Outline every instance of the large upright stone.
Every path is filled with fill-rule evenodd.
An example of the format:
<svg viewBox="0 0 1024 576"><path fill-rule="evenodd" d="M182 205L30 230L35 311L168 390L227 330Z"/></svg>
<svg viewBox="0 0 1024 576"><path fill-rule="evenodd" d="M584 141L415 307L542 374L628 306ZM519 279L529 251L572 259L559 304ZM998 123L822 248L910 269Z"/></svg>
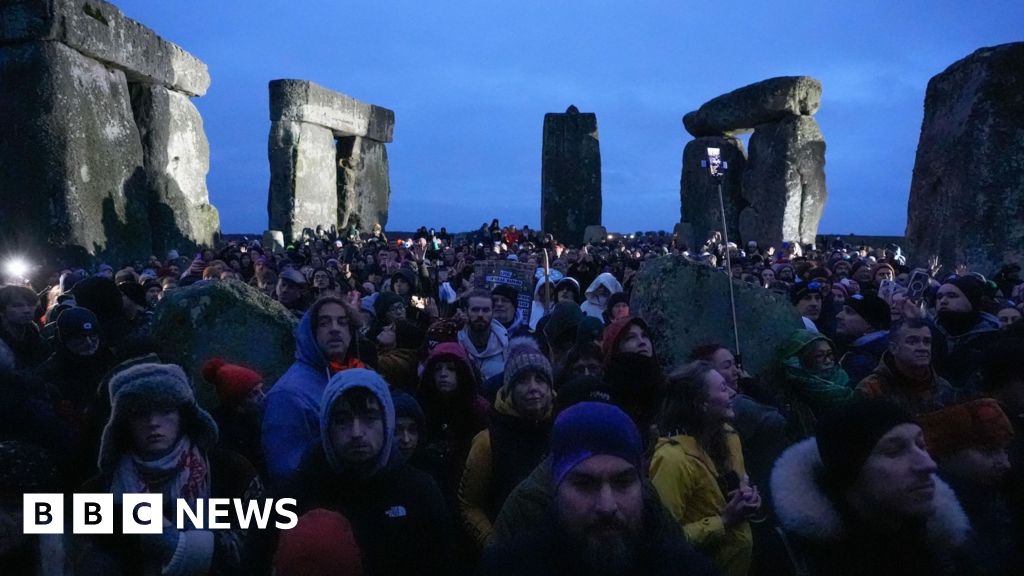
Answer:
<svg viewBox="0 0 1024 576"><path fill-rule="evenodd" d="M152 30L128 18L115 6L101 0L10 0L0 3L0 44L39 40L60 42L89 57L124 71L129 82L163 85L193 96L203 96L210 85L210 77L205 64L176 45L161 38Z"/></svg>
<svg viewBox="0 0 1024 576"><path fill-rule="evenodd" d="M708 239L711 231L722 231L722 214L718 193L718 182L710 174L709 169L700 164L707 159L707 147L719 148L723 159L729 165L721 182L726 223L731 242L739 238L739 215L748 204L742 193L742 181L746 160L742 142L734 138L723 136L695 138L684 147L681 183L681 221L692 225L689 231L692 236L679 239L687 242L690 249L694 250Z"/></svg>
<svg viewBox="0 0 1024 576"><path fill-rule="evenodd" d="M337 173L334 134L328 129L311 123L284 121L271 123L269 143L269 157L271 168L271 177L269 203L270 228L282 231L286 242L290 242L302 236L303 231L307 229L315 230L318 225L326 226L337 221Z"/></svg>
<svg viewBox="0 0 1024 576"><path fill-rule="evenodd" d="M0 242L13 249L37 251L44 246L82 251L115 261L150 253L143 152L129 103L129 89L124 72L106 66L58 42L32 41L0 47L0 166L4 166L0 184Z"/></svg>
<svg viewBox="0 0 1024 576"><path fill-rule="evenodd" d="M133 85L131 90L134 115L144 149L144 163L150 195L149 202L149 217L154 253L163 254L168 250L190 251L200 245L213 246L219 227L219 216L216 208L210 205L206 179L209 168L209 144L204 131L202 117L187 96L160 86L150 85Z"/></svg>
<svg viewBox="0 0 1024 576"><path fill-rule="evenodd" d="M925 101L925 109L910 193L906 235L910 256L923 264L930 255L937 255L947 270L954 270L959 263L986 275L996 272L1002 263L1020 262L1024 256L1024 43L1018 42L979 50L952 65L929 81Z"/></svg>
<svg viewBox="0 0 1024 576"><path fill-rule="evenodd" d="M705 103L696 111L686 114L683 119L685 128L695 137L712 136L747 132L758 125L797 115L809 116L817 112L820 105L822 88L819 80L805 76L772 78L749 85L717 97Z"/></svg>
<svg viewBox="0 0 1024 576"><path fill-rule="evenodd" d="M709 266L691 262L682 257L666 256L645 262L637 276L632 294L631 309L648 323L657 352L667 370L686 364L688 353L698 345L717 342L732 348L734 341L727 275ZM795 330L803 327L795 308L786 300L770 291L734 281L740 344L745 369L755 375L767 373L777 360L779 345Z"/></svg>
<svg viewBox="0 0 1024 576"><path fill-rule="evenodd" d="M337 147L338 169L337 183L338 193L338 229L346 229L353 222L360 230L370 230L375 224L386 225L388 218L390 190L388 157L385 144L368 138L352 136L338 139Z"/></svg>
<svg viewBox="0 0 1024 576"><path fill-rule="evenodd" d="M745 243L753 239L763 246L778 245L784 241L795 241L813 245L827 197L824 167L825 161L825 143L817 122L810 116L791 116L779 121L758 126L749 141L749 155L743 179L743 196L750 205L741 212L739 224L741 238Z"/></svg>
<svg viewBox="0 0 1024 576"><path fill-rule="evenodd" d="M575 106L570 106L565 113L549 113L544 116L542 162L542 190L541 223L543 231L554 235L557 240L575 245L582 244L585 229L589 226L602 224L601 166L596 114L592 113L580 113Z"/></svg>

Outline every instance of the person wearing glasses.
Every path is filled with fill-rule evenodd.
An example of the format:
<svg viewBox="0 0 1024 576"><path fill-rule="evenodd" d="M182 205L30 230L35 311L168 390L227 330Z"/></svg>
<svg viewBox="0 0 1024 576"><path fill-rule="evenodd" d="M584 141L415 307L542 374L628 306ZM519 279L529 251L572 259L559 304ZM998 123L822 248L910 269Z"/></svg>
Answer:
<svg viewBox="0 0 1024 576"><path fill-rule="evenodd" d="M810 437L813 433L818 416L832 407L848 402L853 398L854 392L848 373L838 364L834 343L822 334L806 330L797 330L789 338L782 349L779 380L782 399L781 407L788 424L790 435L795 440Z"/></svg>

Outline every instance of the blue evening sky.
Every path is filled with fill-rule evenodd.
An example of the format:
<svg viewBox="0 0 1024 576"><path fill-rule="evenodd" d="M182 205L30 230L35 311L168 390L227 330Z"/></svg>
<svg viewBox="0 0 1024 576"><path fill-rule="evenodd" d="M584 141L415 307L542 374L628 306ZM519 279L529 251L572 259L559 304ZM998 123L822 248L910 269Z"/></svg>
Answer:
<svg viewBox="0 0 1024 576"><path fill-rule="evenodd" d="M308 79L361 100L395 110L394 142L389 145L392 193L389 229L410 230L422 225L468 231L497 216L505 223L539 225L542 122L545 112L562 112L570 104L598 116L603 170L604 223L610 230L669 229L678 221L681 154L688 137L680 117L714 96L756 81L779 75L810 75L823 82L822 106L817 116L827 143L826 168L829 198L820 230L827 233L902 234L906 223L906 206L928 79L980 47L1022 40L1024 2L923 0L724 2L621 0L561 1L257 0L113 0L128 15L207 62L213 80L208 94L195 101L203 116L211 148L210 194L225 232L259 232L267 227L268 80L283 78Z"/></svg>

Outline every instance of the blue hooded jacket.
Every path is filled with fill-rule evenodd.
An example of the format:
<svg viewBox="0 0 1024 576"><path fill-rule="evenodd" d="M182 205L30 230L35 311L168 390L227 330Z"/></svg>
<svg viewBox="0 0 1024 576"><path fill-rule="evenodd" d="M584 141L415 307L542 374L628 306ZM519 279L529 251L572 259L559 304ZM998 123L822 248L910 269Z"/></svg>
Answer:
<svg viewBox="0 0 1024 576"><path fill-rule="evenodd" d="M295 330L296 346L295 361L270 390L266 398L261 434L269 478L271 486L282 486L294 475L306 450L320 438L320 408L324 390L330 376L328 362L317 344L312 324L311 311L306 312Z"/></svg>
<svg viewBox="0 0 1024 576"><path fill-rule="evenodd" d="M384 442L374 466L366 472L371 475L387 466L392 456L396 418L393 402L388 385L380 375L372 370L356 368L337 373L329 381L323 395L320 414L320 430L327 430L330 424L331 409L341 396L351 390L358 388L366 389L378 399L384 414ZM336 472L343 472L343 463L337 459L330 434L322 434L321 441L325 456L332 469Z"/></svg>

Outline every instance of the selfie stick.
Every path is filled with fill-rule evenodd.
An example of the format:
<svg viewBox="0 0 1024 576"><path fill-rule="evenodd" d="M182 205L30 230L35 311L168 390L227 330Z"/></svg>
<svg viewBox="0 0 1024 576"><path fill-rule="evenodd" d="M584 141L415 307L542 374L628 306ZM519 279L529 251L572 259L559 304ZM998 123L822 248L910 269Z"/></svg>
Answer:
<svg viewBox="0 0 1024 576"><path fill-rule="evenodd" d="M551 309L551 298L550 273L549 256L546 247L543 251L544 260L545 296L545 300L544 307L545 313L549 313Z"/></svg>
<svg viewBox="0 0 1024 576"><path fill-rule="evenodd" d="M729 292L734 334L735 354L737 358L741 357L735 301L729 244L723 191L723 180L725 172L728 168L727 162L721 159L720 148L708 148L708 160L702 161L702 165L707 167L716 184L722 219L722 225L723 241L725 245L725 254L729 288Z"/></svg>

